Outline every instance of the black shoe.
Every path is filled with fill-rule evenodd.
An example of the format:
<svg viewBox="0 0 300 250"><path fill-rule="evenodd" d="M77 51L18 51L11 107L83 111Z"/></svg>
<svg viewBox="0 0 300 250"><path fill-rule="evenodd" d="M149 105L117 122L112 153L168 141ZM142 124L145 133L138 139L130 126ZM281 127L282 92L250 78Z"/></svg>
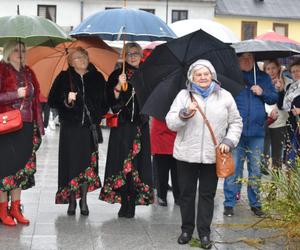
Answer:
<svg viewBox="0 0 300 250"><path fill-rule="evenodd" d="M76 214L76 206L77 208L76 196L74 192L71 192L70 195L69 200L69 204L68 208L67 213L69 216L72 216Z"/></svg>
<svg viewBox="0 0 300 250"><path fill-rule="evenodd" d="M226 216L231 217L234 215L233 208L234 207L226 207L225 205L224 210L223 214Z"/></svg>
<svg viewBox="0 0 300 250"><path fill-rule="evenodd" d="M125 217L128 218L133 218L135 215L135 201L134 199L130 199L129 202L127 212Z"/></svg>
<svg viewBox="0 0 300 250"><path fill-rule="evenodd" d="M118 213L118 217L126 217L128 208L128 206L127 202L123 203L122 202L120 209Z"/></svg>
<svg viewBox="0 0 300 250"><path fill-rule="evenodd" d="M175 199L174 201L175 205L180 206L179 199Z"/></svg>
<svg viewBox="0 0 300 250"><path fill-rule="evenodd" d="M79 203L81 215L88 216L89 214L89 209L86 203L87 202L82 202L82 198Z"/></svg>
<svg viewBox="0 0 300 250"><path fill-rule="evenodd" d="M162 206L166 207L167 206L167 202L166 199L163 199L158 197L158 203L161 207Z"/></svg>
<svg viewBox="0 0 300 250"><path fill-rule="evenodd" d="M204 249L211 249L212 245L212 241L210 241L210 237L208 236L202 236L204 237L200 237L200 247Z"/></svg>
<svg viewBox="0 0 300 250"><path fill-rule="evenodd" d="M69 208L68 206L67 214L70 216L72 216L76 214L76 203L75 201L75 205L71 203L69 203Z"/></svg>
<svg viewBox="0 0 300 250"><path fill-rule="evenodd" d="M265 214L261 209L261 207L251 207L251 212L252 210L254 214L259 217L264 217L265 215Z"/></svg>
<svg viewBox="0 0 300 250"><path fill-rule="evenodd" d="M170 187L169 183L167 189L168 191L172 191L173 189L171 185Z"/></svg>
<svg viewBox="0 0 300 250"><path fill-rule="evenodd" d="M191 240L192 236L193 235L188 234L190 233L184 232L179 236L177 243L178 241L178 244L186 244Z"/></svg>

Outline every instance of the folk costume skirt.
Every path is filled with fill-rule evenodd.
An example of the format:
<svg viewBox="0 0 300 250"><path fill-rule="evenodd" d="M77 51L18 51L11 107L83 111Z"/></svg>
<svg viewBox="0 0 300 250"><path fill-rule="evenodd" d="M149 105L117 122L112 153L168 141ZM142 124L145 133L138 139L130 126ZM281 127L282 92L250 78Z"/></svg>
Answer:
<svg viewBox="0 0 300 250"><path fill-rule="evenodd" d="M5 192L20 188L24 190L30 188L35 185L34 176L36 169L36 153L41 143L41 137L36 126L33 123L25 122L24 121L22 129L11 133L0 135L0 192Z"/></svg>
<svg viewBox="0 0 300 250"><path fill-rule="evenodd" d="M134 193L133 199L136 205L148 205L153 203L154 196L153 196L152 173L150 147L149 124L147 123L143 124L143 126L138 126L133 123L126 123L124 124L119 124L119 126L115 128L111 128L110 133L107 158L105 172L105 178L103 187L100 194L100 199L109 203L121 203L123 194L124 187L131 185ZM129 181L132 183L127 183Z"/></svg>
<svg viewBox="0 0 300 250"><path fill-rule="evenodd" d="M98 153L93 143L91 131L88 127L83 127L80 125L67 124L62 122L60 130L59 149L58 176L58 189L55 201L56 204L65 204L69 203L70 191L75 192L77 198L81 198L81 187L83 183L87 183L89 192L100 188L101 184L98 174Z"/></svg>

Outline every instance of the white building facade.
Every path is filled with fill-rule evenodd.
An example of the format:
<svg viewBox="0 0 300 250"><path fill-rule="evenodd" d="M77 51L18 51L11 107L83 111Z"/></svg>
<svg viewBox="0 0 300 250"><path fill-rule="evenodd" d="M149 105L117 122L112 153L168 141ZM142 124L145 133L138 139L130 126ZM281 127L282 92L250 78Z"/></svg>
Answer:
<svg viewBox="0 0 300 250"><path fill-rule="evenodd" d="M75 27L85 18L99 11L112 8L120 8L124 6L125 0L0 0L1 5L0 12L0 16L16 15L19 8L19 14L30 15L36 15L43 16L50 19L68 31ZM200 18L213 19L216 0L143 0L126 0L127 8L134 8L148 11L158 16L168 24L172 23L178 20Z"/></svg>

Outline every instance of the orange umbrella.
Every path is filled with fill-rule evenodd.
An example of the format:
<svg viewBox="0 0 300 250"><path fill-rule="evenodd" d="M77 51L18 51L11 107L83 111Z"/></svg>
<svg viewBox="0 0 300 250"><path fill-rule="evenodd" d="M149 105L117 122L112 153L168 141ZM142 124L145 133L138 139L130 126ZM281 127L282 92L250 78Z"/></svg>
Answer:
<svg viewBox="0 0 300 250"><path fill-rule="evenodd" d="M82 37L72 42L68 42L62 43L53 48L50 47L40 46L33 47L27 51L27 65L31 67L35 73L40 84L42 94L47 97L53 82L56 77L62 70L66 70L68 68L67 57L69 51L76 47L81 47L87 50L89 55L90 62L93 63L102 74L107 79L115 67L119 54L105 43L102 39L95 37Z"/></svg>

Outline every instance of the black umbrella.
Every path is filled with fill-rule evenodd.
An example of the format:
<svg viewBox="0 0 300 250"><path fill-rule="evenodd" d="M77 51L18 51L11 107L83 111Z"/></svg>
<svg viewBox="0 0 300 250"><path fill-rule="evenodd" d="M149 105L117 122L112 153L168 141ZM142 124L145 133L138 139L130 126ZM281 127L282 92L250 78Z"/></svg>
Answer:
<svg viewBox="0 0 300 250"><path fill-rule="evenodd" d="M185 36L157 46L152 53L140 67L131 80L136 91L138 100L141 108L141 112L157 118L163 120L168 112L173 101L177 94L181 89L186 88L186 76L189 66L198 59L206 59L210 61L216 69L218 80L222 86L234 95L238 94L244 86L242 74L239 68L237 58L233 48L205 32L201 30L199 30Z"/></svg>
<svg viewBox="0 0 300 250"><path fill-rule="evenodd" d="M267 41L252 39L248 39L250 40L245 40L231 45L235 50L237 54L246 53L246 52L253 53L256 61L264 60L273 59L292 56L293 55L300 54L300 51L299 51L288 46L283 44L284 43L273 41Z"/></svg>

